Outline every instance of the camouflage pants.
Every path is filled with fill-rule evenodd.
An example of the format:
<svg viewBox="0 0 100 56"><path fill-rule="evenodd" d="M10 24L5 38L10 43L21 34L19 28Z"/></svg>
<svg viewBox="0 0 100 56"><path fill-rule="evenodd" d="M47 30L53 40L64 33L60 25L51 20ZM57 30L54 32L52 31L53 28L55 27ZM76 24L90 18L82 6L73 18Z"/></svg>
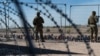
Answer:
<svg viewBox="0 0 100 56"><path fill-rule="evenodd" d="M42 29L44 28L40 27L36 27L36 40L38 40L39 38L38 33L40 33L40 39L42 40L44 40L43 35L43 30Z"/></svg>
<svg viewBox="0 0 100 56"><path fill-rule="evenodd" d="M91 40L93 41L97 41L98 31L97 25L92 25L91 27L90 25L91 33ZM93 36L93 34L94 34L94 35Z"/></svg>

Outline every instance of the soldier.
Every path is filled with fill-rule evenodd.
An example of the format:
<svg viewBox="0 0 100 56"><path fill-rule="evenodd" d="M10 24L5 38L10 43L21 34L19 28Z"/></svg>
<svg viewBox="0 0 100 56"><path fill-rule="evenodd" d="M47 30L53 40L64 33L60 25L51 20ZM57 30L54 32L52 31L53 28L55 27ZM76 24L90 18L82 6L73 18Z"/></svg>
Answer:
<svg viewBox="0 0 100 56"><path fill-rule="evenodd" d="M40 12L37 12L37 16L35 17L33 21L33 25L35 26L36 30L36 40L38 40L38 31L40 33L40 37L42 42L46 42L45 41L43 37L43 32L42 28L43 30L43 25L44 21L42 17L40 16Z"/></svg>
<svg viewBox="0 0 100 56"><path fill-rule="evenodd" d="M89 17L88 22L89 27L90 25L91 33L91 37L90 35L91 39L90 37L91 41L97 41L98 31L97 24L99 20L97 16L96 17L96 12L94 11L92 11L92 15ZM93 33L95 36L93 38Z"/></svg>

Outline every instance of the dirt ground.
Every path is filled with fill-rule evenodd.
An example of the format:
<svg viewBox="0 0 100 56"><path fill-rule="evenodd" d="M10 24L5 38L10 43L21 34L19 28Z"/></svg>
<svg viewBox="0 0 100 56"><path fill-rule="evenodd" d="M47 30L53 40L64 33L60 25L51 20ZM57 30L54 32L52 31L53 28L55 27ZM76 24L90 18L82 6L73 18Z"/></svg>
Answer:
<svg viewBox="0 0 100 56"><path fill-rule="evenodd" d="M38 56L100 56L100 43L96 42L86 42L88 43L81 42L69 41L65 43L64 41L58 41L50 40L46 40L46 42L35 42L33 39L33 45L37 48L44 49L45 51L45 49L49 51L47 53L39 54L35 55ZM26 42L23 40L17 40L17 42L13 41L5 42L0 42L0 43L5 44L16 45L23 46L27 46ZM89 54L90 53L92 54Z"/></svg>

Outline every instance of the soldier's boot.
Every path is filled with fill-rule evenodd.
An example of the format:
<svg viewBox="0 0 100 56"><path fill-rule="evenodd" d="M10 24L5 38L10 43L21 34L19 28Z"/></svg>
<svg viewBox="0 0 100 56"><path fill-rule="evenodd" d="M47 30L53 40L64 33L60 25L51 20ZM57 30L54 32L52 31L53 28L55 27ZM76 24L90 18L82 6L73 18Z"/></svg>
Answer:
<svg viewBox="0 0 100 56"><path fill-rule="evenodd" d="M42 36L41 38L41 42L45 42L44 38Z"/></svg>

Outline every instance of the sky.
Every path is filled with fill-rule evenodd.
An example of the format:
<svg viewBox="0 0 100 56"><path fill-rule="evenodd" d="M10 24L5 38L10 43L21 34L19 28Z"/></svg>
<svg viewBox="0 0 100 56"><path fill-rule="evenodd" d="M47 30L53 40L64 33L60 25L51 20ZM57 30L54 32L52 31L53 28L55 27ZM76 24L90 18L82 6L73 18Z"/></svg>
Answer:
<svg viewBox="0 0 100 56"><path fill-rule="evenodd" d="M58 5L56 6L64 12L62 13L66 13L71 20L76 24L81 25L87 25L87 20L90 15L91 15L91 11L95 10L97 13L98 16L100 13L99 9L100 10L99 8L98 10L98 4L100 4L100 0L51 0L52 2L53 3ZM65 22L65 18L63 17L53 9L52 9L48 6L43 4L43 6L45 6L48 11L49 9L49 11L54 18L58 25L61 26L70 25L70 23L66 20ZM23 10L27 20L31 26L33 26L32 22L35 16L36 16L36 12L38 12L32 8L28 7L29 6L22 5ZM27 4L34 6L32 7L37 8L42 11L48 15L44 9L39 5L35 4L29 4L32 3L36 3L35 0L20 0L20 2L24 2L29 3ZM43 16L44 22L45 20L44 26L55 26L55 25L50 19L45 16L46 15L41 14L42 18ZM13 19L16 21L19 26L22 26L22 23L19 17L9 12L9 14L12 18ZM14 9L15 10L13 11L10 9L9 10L13 12L16 13L17 15L17 12L14 12L14 11L18 11L17 10L14 4L12 3L8 5L10 6L10 7ZM12 27L18 27L11 21L9 21L9 26ZM76 5L96 5L94 6L74 6ZM0 3L1 7L3 7L5 6ZM0 2L6 1L4 0L0 0ZM63 4L67 4L66 8ZM2 18L6 18L4 16L0 16ZM3 25L2 23L2 27L6 27ZM3 11L4 11L4 9L0 9ZM6 9L8 9L7 6ZM45 1L47 0L43 0ZM61 4L59 4L60 2ZM66 24L64 23L66 22ZM8 15L8 12L7 13Z"/></svg>

